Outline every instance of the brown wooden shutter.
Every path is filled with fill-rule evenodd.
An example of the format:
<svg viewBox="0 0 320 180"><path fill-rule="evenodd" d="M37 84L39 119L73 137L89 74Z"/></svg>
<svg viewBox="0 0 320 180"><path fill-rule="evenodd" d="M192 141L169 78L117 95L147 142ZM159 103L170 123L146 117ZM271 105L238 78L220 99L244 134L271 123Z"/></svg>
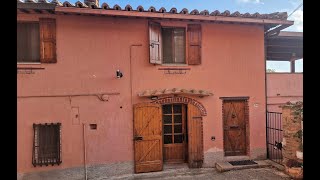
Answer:
<svg viewBox="0 0 320 180"><path fill-rule="evenodd" d="M153 64L161 64L162 60L162 52L161 45L162 47L161 40L161 26L159 23L153 22L149 22L149 40L150 58L150 63Z"/></svg>
<svg viewBox="0 0 320 180"><path fill-rule="evenodd" d="M197 65L201 64L201 25L199 24L189 24L188 27L188 64L193 65Z"/></svg>
<svg viewBox="0 0 320 180"><path fill-rule="evenodd" d="M203 149L203 126L201 113L199 109L195 106L191 104L188 104L188 155L188 164L190 168L201 168L203 163L204 154Z"/></svg>
<svg viewBox="0 0 320 180"><path fill-rule="evenodd" d="M56 53L56 24L55 19L47 18L40 18L39 23L40 21L40 62L43 63L55 63L57 62Z"/></svg>

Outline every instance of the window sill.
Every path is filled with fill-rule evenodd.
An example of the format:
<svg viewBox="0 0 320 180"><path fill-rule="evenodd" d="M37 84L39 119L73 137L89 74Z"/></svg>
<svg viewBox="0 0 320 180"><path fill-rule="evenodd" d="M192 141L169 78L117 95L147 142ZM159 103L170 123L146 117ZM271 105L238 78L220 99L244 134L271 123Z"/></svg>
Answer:
<svg viewBox="0 0 320 180"><path fill-rule="evenodd" d="M17 65L41 65L41 63L39 62L17 62Z"/></svg>
<svg viewBox="0 0 320 180"><path fill-rule="evenodd" d="M162 66L175 67L185 67L189 65L187 64L161 64Z"/></svg>

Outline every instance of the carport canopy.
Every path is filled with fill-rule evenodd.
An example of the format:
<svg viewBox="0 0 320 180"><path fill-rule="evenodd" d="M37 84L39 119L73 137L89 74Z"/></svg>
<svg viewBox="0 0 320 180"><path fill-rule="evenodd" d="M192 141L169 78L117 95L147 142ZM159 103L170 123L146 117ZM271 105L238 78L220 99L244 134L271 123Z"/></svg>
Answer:
<svg viewBox="0 0 320 180"><path fill-rule="evenodd" d="M268 61L289 61L291 64L291 72L294 73L295 71L295 61L303 58L303 32L279 31L281 32L277 36L267 37L266 40L266 48L267 52L266 59Z"/></svg>

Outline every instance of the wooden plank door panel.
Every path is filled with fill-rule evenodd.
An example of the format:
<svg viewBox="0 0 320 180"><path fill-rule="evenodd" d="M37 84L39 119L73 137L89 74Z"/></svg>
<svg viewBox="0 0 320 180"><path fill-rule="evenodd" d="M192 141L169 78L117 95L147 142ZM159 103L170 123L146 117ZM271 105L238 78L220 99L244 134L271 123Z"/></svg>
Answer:
<svg viewBox="0 0 320 180"><path fill-rule="evenodd" d="M156 171L161 171L163 167L162 142L162 110L161 105L157 104L144 103L142 104L138 104L134 105L134 144L135 152L134 156L135 160L135 173L149 172Z"/></svg>
<svg viewBox="0 0 320 180"><path fill-rule="evenodd" d="M245 101L225 101L223 102L224 126L224 147L225 155L227 156L246 155L246 132L245 111Z"/></svg>
<svg viewBox="0 0 320 180"><path fill-rule="evenodd" d="M191 104L188 104L188 116L187 120L188 130L188 163L190 168L201 168L203 163L203 126L201 113L197 107Z"/></svg>

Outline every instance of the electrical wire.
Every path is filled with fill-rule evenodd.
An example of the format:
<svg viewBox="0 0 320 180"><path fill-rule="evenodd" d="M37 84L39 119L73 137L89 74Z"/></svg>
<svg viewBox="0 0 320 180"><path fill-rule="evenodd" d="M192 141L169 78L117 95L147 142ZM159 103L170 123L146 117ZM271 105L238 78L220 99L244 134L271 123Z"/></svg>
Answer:
<svg viewBox="0 0 320 180"><path fill-rule="evenodd" d="M303 1L291 14L286 18L288 18L295 12L303 5Z"/></svg>

